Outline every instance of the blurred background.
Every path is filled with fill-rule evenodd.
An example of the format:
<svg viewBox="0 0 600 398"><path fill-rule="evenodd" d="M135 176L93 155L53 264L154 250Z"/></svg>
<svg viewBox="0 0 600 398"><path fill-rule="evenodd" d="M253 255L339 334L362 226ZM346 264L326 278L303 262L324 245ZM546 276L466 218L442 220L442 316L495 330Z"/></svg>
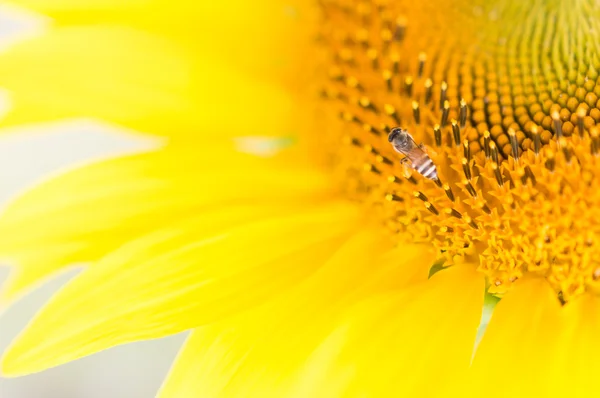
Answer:
<svg viewBox="0 0 600 398"><path fill-rule="evenodd" d="M121 346L38 374L14 379L0 378L0 398L149 398L154 396L185 338L185 333L164 339ZM0 209L19 192L48 175L72 166L100 158L145 149L157 145L157 141L90 120L71 120L65 122L5 129L0 132ZM21 299L9 308L0 307L0 355L5 350L12 340L53 293L79 271L75 268L58 276ZM47 21L37 16L0 5L0 52L15 42L42 31ZM10 104L9 96L0 91L0 115ZM4 282L10 270L0 263L0 284Z"/></svg>

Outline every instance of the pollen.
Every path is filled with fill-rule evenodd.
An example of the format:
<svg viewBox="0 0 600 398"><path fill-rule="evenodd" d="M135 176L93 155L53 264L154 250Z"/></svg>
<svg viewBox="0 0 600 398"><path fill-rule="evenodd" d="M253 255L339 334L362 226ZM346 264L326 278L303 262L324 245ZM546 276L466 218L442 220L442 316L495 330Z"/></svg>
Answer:
<svg viewBox="0 0 600 398"><path fill-rule="evenodd" d="M471 262L486 276L490 293L502 295L528 273L545 277L564 302L586 291L600 292L600 166L600 131L596 126L600 119L600 13L592 0L570 3L556 0L544 2L494 1L474 7L471 2L415 2L407 9L387 0L322 0L323 21L320 34L329 73L322 74L323 109L334 109L340 120L324 120L324 131L339 143L330 147L327 154L336 166L341 187L351 197L364 203L398 239L432 243L438 250L445 266ZM394 126L406 129L437 166L439 182L423 177L394 151L386 136Z"/></svg>

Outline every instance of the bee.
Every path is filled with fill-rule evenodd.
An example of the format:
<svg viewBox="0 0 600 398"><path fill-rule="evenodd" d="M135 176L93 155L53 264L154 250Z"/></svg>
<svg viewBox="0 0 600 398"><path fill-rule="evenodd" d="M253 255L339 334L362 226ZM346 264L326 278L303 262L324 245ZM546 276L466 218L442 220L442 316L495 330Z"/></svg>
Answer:
<svg viewBox="0 0 600 398"><path fill-rule="evenodd" d="M389 141L395 150L405 156L401 161L403 165L410 161L410 167L415 170L424 177L432 180L435 182L439 181L436 166L426 152L423 144L417 144L407 130L397 127L392 129L388 136Z"/></svg>

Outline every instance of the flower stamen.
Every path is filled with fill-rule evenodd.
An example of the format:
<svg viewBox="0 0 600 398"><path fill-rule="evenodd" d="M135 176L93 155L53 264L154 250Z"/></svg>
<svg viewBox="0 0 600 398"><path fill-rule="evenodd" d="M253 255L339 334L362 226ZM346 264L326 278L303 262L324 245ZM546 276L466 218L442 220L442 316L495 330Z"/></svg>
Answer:
<svg viewBox="0 0 600 398"><path fill-rule="evenodd" d="M570 36L564 32L580 32L581 27L570 24L564 10L557 14L556 3L504 3L502 12L490 12L488 19L459 7L440 10L425 2L404 11L392 2L325 0L321 1L332 25L324 24L322 32L331 69L322 91L328 107L337 108L344 126L330 125L324 129L333 134L338 130L349 145L334 148L330 155L343 178L340 183L349 196L368 203L379 203L385 222L400 239L429 242L437 247L447 266L462 262L478 263L478 270L486 275L490 292L500 295L509 290L513 282L528 272L543 276L550 282L559 297L566 301L585 290L600 291L598 272L600 261L592 253L600 248L600 224L593 215L600 211L600 196L592 182L600 176L600 134L595 126L600 120L600 79L597 60L574 44L588 37L578 33ZM436 166L438 179L430 180L404 164L385 136L395 127L406 129ZM552 14L566 31L559 34L545 20ZM440 29L431 29L418 22L426 19ZM487 28L463 33L463 26L483 27ZM459 33L440 38L439 30ZM588 23L600 29L600 24L587 19ZM538 48L550 49L542 54ZM572 12L585 12L578 7Z"/></svg>

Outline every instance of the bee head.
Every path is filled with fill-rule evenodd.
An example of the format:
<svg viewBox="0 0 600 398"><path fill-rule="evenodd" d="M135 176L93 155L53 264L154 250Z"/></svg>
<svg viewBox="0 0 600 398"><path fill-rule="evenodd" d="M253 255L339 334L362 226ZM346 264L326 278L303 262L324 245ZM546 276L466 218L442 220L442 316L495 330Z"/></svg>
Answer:
<svg viewBox="0 0 600 398"><path fill-rule="evenodd" d="M388 135L388 140L389 142L393 142L396 137L400 134L401 130L400 128L393 128Z"/></svg>
<svg viewBox="0 0 600 398"><path fill-rule="evenodd" d="M402 128L396 127L391 130L388 136L388 140L393 146L399 150L406 148L410 145L409 140L408 132Z"/></svg>

